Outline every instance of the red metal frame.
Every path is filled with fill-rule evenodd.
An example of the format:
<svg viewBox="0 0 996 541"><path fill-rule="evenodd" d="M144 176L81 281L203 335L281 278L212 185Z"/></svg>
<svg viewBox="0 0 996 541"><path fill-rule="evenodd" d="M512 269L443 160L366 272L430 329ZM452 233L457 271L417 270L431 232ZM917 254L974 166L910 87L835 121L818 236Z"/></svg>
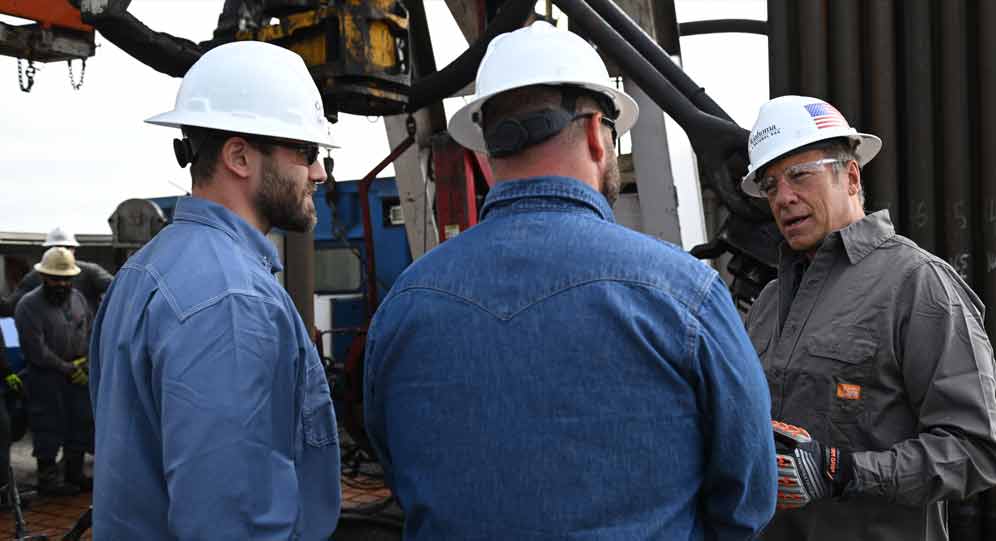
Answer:
<svg viewBox="0 0 996 541"><path fill-rule="evenodd" d="M433 167L436 192L436 215L440 243L462 232L476 224L478 214L476 181L478 177L483 178L490 187L495 183L489 165L483 156L459 145L449 135L441 135L433 138Z"/></svg>
<svg viewBox="0 0 996 541"><path fill-rule="evenodd" d="M404 140L383 160L372 169L359 183L359 196L362 215L365 247L367 259L366 263L367 269L367 319L368 324L378 305L375 252L373 234L371 211L369 200L369 188L372 182L381 171L393 162L415 142L414 136L410 135Z"/></svg>
<svg viewBox="0 0 996 541"><path fill-rule="evenodd" d="M93 31L93 27L82 22L82 17L80 11L72 6L67 0L0 0L0 13L35 21L44 28L59 27L89 32Z"/></svg>

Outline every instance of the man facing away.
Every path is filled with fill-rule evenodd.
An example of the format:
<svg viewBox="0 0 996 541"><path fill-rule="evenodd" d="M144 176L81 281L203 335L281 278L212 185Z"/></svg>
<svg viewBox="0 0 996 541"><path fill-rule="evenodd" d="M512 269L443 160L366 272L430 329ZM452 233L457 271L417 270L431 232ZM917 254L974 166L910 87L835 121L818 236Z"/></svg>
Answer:
<svg viewBox="0 0 996 541"><path fill-rule="evenodd" d="M983 329L984 308L979 299L949 265L895 232L887 210L865 215L861 168L877 154L883 142L874 135L858 133L832 105L812 97L782 96L762 106L749 140L750 168L741 185L747 194L766 198L784 239L777 278L765 287L750 310L748 329L770 384L773 418L794 426L779 425L781 475L778 513L762 537L768 540L934 541L948 539L945 499L961 499L996 484L996 386L993 375L993 351Z"/></svg>
<svg viewBox="0 0 996 541"><path fill-rule="evenodd" d="M464 146L489 153L497 180L482 208L482 223L429 252L402 274L380 307L369 330L365 380L365 423L390 485L406 513L405 538L413 540L456 539L749 539L766 524L774 510L776 473L766 389L758 362L725 286L714 271L674 247L615 224L610 205L620 190L613 137L632 128L638 113L632 98L610 86L604 63L582 38L542 22L493 39L478 71L475 98L450 120L450 134Z"/></svg>
<svg viewBox="0 0 996 541"><path fill-rule="evenodd" d="M335 417L322 363L290 298L273 275L283 269L273 244L264 236L273 226L292 231L308 231L317 221L311 194L327 177L317 152L331 143L320 95L301 57L286 49L258 42L238 42L215 47L196 62L183 78L174 110L149 119L150 123L181 128L185 137L174 144L181 167L191 162L192 196L178 201L172 222L121 268L97 316L91 348L91 385L97 428L93 514L95 538L111 540L310 540L327 539L334 529L340 509L339 454Z"/></svg>

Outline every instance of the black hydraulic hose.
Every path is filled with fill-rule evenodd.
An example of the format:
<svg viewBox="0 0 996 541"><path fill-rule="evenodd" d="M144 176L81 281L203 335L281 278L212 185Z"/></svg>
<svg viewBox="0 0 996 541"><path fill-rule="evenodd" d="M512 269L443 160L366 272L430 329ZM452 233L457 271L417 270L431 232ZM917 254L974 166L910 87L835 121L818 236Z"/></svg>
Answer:
<svg viewBox="0 0 996 541"><path fill-rule="evenodd" d="M426 76L414 82L409 92L408 112L412 113L430 104L451 96L472 82L476 75L477 69L491 40L499 34L512 31L523 26L534 10L535 2L528 0L508 0L490 23L482 36L455 60L441 70Z"/></svg>
<svg viewBox="0 0 996 541"><path fill-rule="evenodd" d="M612 0L587 0L588 9L592 10L614 29L660 73L699 109L710 115L732 122L732 118L716 103L676 64L662 47L653 39ZM579 5L571 9L577 13L585 10L581 2L567 2ZM559 6L562 2L555 1Z"/></svg>
<svg viewBox="0 0 996 541"><path fill-rule="evenodd" d="M160 72L175 77L182 77L206 50L191 41L160 32L155 32L130 13L124 12L111 15L103 16L85 22L94 25L103 37L139 61Z"/></svg>
<svg viewBox="0 0 996 541"><path fill-rule="evenodd" d="M654 102L679 123L686 133L699 157L704 180L712 185L732 212L758 221L768 219L763 212L749 203L736 185L726 163L727 159L736 154L746 154L748 131L731 121L708 114L697 107L666 78L644 57L589 6L581 0L554 0L555 4L577 25L582 34L590 38L626 72Z"/></svg>
<svg viewBox="0 0 996 541"><path fill-rule="evenodd" d="M713 20L708 20L694 21L679 23L679 33L681 37L697 35L721 33L744 33L766 35L768 34L768 26L767 21L751 19L717 19Z"/></svg>
<svg viewBox="0 0 996 541"><path fill-rule="evenodd" d="M622 68L652 99L684 128L695 146L703 146L708 142L729 152L743 149L746 145L747 132L732 122L711 115L698 108L629 43L590 7L581 0L554 0L555 4L563 10L586 36L616 61Z"/></svg>

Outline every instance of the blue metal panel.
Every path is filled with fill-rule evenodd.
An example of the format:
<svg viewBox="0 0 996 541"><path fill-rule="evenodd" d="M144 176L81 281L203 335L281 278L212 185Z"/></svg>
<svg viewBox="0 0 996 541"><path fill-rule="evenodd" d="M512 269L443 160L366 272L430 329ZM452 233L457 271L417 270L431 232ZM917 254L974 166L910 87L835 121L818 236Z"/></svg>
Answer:
<svg viewBox="0 0 996 541"><path fill-rule="evenodd" d="M376 179L370 188L369 199L371 208L376 264L380 286L378 293L381 299L400 274L412 262L404 225L392 225L386 220L390 207L399 204L397 187L393 178ZM318 216L318 223L315 230L316 248L349 245L358 249L364 262L367 257L363 243L362 217L359 202L357 181L342 181L335 184L334 211L325 203L326 185L321 185L314 197Z"/></svg>
<svg viewBox="0 0 996 541"><path fill-rule="evenodd" d="M378 285L378 298L383 298L400 274L412 262L404 225L391 225L388 218L391 206L400 205L397 187L394 178L381 178L373 181L369 193ZM329 184L320 185L314 196L318 217L315 233L316 251L323 248L348 246L358 252L365 266L367 259L363 236L362 216L359 199L359 181L341 181L335 183L331 207L325 202ZM365 324L365 299L354 297L348 298L333 298L329 303L318 305L332 310L332 324L334 328L358 328ZM333 337L333 357L342 360L354 335L348 334L338 334Z"/></svg>

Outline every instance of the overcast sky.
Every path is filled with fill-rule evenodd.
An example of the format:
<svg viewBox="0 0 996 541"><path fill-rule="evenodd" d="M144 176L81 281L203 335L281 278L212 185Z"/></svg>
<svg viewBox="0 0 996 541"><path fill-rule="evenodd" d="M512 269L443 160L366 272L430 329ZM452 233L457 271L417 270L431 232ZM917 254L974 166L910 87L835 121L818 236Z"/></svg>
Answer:
<svg viewBox="0 0 996 541"><path fill-rule="evenodd" d="M0 56L0 220L0 231L43 232L60 223L79 233L110 233L106 220L120 202L128 198L178 195L190 188L189 173L177 167L170 144L178 131L146 124L142 120L172 108L179 81L148 68L97 35L97 54L87 61L84 85L78 92L71 89L66 62L40 65L31 93L22 93L18 87L16 59ZM767 63L766 40L763 36L724 35L681 38L685 71L742 125L749 128L760 104L767 98ZM210 39L224 0L134 0L128 10L153 29L197 41ZM359 179L390 151L380 119L342 115L332 134L342 149L335 151L337 179ZM702 240L697 230L694 174L682 134L669 132L675 162L686 248ZM725 18L766 18L764 0L677 0L679 21ZM442 0L425 0L438 67L446 65L467 47ZM457 98L446 103L449 115L461 103ZM80 62L74 62L74 74L79 78Z"/></svg>

